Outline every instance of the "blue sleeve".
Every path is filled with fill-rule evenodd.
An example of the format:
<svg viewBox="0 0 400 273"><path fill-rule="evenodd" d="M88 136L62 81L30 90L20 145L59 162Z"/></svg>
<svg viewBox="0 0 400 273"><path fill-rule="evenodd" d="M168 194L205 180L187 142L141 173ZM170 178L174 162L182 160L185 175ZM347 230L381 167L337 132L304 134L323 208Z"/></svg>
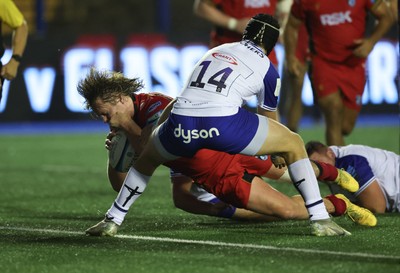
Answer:
<svg viewBox="0 0 400 273"><path fill-rule="evenodd" d="M263 98L258 98L258 100L263 103L259 103L261 107L267 110L274 111L277 109L278 95L279 97L280 87L280 78L278 73L275 68L271 63L270 66L263 80L264 86Z"/></svg>

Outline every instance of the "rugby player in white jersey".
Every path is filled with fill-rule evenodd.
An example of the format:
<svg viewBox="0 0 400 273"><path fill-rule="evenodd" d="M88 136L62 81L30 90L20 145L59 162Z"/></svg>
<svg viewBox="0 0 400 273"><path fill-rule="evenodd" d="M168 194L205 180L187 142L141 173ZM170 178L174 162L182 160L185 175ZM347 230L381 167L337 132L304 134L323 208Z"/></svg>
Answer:
<svg viewBox="0 0 400 273"><path fill-rule="evenodd" d="M258 14L250 20L240 42L225 44L209 50L196 65L175 104L168 119L155 129L149 141L138 159L131 168L117 197L103 220L86 231L91 235L112 235L116 233L130 207L145 189L151 176L157 167L166 162L182 157L193 157L202 147L234 154L257 155L272 154L283 158L288 167L291 178L304 200L310 217L311 233L317 236L327 236L350 235L350 233L332 221L322 200L317 181L300 136L276 121L277 102L280 89L280 79L278 73L267 57L277 42L279 35L279 25L276 19L266 14ZM80 93L85 98L87 108L92 110L102 117L110 126L128 132L132 122L122 113L129 111L128 98L121 96L118 100L110 102L81 88ZM245 101L255 95L258 99L257 115L241 107ZM113 93L119 90L108 90Z"/></svg>
<svg viewBox="0 0 400 273"><path fill-rule="evenodd" d="M333 194L342 194L354 203L366 208L376 213L395 212L400 212L400 156L394 152L362 145L333 146L329 146L316 141L311 141L306 144L306 149L310 159L321 161L345 170L353 176L359 182L359 190L354 193L347 192L333 185L329 185Z"/></svg>

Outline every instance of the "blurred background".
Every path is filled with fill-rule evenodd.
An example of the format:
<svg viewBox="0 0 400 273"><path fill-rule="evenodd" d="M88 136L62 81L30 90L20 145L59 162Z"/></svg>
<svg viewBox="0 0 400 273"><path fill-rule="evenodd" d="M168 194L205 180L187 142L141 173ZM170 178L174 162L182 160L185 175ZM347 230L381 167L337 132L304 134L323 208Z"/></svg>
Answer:
<svg viewBox="0 0 400 273"><path fill-rule="evenodd" d="M51 121L84 121L92 119L83 108L82 101L76 90L77 83L86 73L91 66L120 71L129 76L142 78L145 85L145 91L159 91L174 97L178 94L194 64L207 50L211 25L193 14L193 1L181 0L151 0L147 1L133 0L14 0L28 22L30 33L23 60L19 68L17 78L10 82L6 81L0 106L0 121L2 126L24 122ZM376 45L368 60L368 81L363 99L363 107L361 117L380 117L380 122L399 123L399 55L398 28L396 24L381 42ZM305 118L311 114L312 97L310 84L304 84L303 101L305 108ZM9 49L10 31L4 25L3 30L4 40ZM283 60L284 52L282 46L278 44L277 49L278 59ZM9 50L2 59L4 64L10 57ZM249 102L249 107L253 107L255 102Z"/></svg>

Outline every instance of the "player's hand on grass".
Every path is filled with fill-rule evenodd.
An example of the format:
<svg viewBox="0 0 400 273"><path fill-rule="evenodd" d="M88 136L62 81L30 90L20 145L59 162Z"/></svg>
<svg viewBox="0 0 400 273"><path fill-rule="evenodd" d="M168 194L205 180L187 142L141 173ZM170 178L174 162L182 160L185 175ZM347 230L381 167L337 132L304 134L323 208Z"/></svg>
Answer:
<svg viewBox="0 0 400 273"><path fill-rule="evenodd" d="M111 220L109 220L106 216L106 218L102 220L102 221L91 227L85 231L86 235L91 236L112 236L116 235L119 226Z"/></svg>

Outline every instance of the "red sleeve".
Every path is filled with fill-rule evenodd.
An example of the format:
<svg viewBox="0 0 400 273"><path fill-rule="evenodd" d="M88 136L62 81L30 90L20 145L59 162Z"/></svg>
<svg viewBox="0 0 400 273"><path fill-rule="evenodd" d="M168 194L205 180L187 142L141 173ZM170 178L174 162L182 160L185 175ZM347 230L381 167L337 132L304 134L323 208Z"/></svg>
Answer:
<svg viewBox="0 0 400 273"><path fill-rule="evenodd" d="M164 95L160 93L143 93L141 94L135 94L135 114L134 119L137 124L142 128L149 124L155 124L158 120L162 112L170 102L172 99L171 97Z"/></svg>

